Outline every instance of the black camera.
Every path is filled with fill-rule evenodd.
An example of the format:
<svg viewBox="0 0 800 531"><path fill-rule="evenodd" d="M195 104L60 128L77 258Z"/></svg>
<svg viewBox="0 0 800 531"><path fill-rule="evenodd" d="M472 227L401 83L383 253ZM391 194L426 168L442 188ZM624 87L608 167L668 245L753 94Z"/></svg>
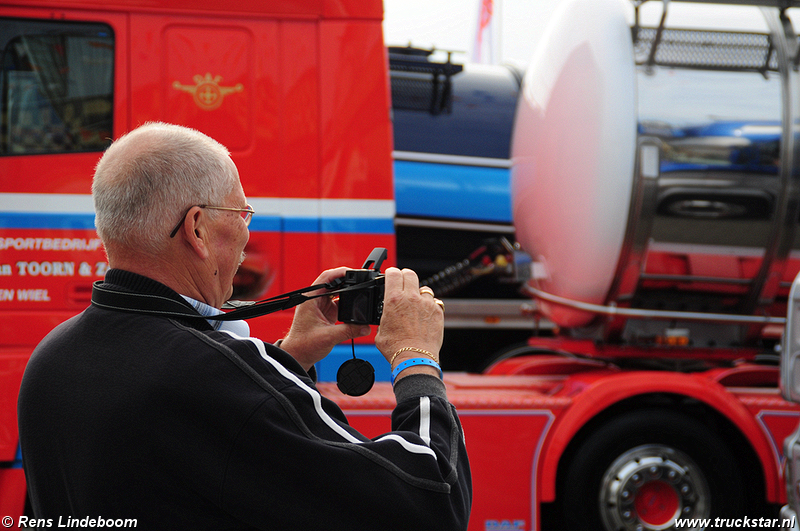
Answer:
<svg viewBox="0 0 800 531"><path fill-rule="evenodd" d="M383 275L380 271L381 264L387 257L387 250L383 248L375 248L370 254L361 269L347 270L344 278L338 279L336 287L339 296L338 309L338 320L345 323L379 325L383 310L385 284Z"/></svg>

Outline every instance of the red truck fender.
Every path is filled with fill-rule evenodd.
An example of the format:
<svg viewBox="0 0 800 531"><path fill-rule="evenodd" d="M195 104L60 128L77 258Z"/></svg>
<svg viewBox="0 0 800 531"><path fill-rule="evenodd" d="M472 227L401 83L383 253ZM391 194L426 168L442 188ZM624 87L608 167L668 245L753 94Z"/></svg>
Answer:
<svg viewBox="0 0 800 531"><path fill-rule="evenodd" d="M588 422L616 404L633 397L659 394L668 394L692 398L706 405L726 418L741 432L751 445L760 462L763 473L767 500L778 500L782 494L778 488L780 467L766 434L758 424L753 414L726 388L703 373L687 374L668 372L635 371L597 377L590 374L575 375L567 383L575 388L574 402L555 422L546 437L537 473L539 502L550 502L555 500L559 464L569 443Z"/></svg>

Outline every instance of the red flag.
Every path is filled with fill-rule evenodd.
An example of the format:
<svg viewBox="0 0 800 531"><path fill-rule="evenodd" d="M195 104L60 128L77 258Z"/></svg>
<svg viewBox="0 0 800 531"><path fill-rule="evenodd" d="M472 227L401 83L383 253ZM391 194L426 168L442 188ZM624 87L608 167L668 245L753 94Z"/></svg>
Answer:
<svg viewBox="0 0 800 531"><path fill-rule="evenodd" d="M494 0L480 0L480 8L477 26L476 37L473 50L473 62L482 63L492 63L496 62L493 34L493 26Z"/></svg>

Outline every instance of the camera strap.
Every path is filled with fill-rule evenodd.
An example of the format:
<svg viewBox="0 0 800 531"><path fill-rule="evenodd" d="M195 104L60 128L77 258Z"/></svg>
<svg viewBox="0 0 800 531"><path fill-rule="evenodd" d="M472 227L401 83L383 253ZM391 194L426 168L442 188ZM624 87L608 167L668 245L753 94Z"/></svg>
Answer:
<svg viewBox="0 0 800 531"><path fill-rule="evenodd" d="M338 289L342 279L337 279L330 283L311 286L259 301L229 301L224 307L237 308L216 316L202 316L180 301L164 296L121 291L107 288L102 281L96 281L93 285L91 304L105 309L169 317L228 321L253 318L296 306L306 301L323 296L334 296L343 292L368 287L376 284L374 280ZM361 396L370 390L374 383L374 369L368 361L356 358L353 345L353 358L345 361L337 372L337 387L345 394L352 396ZM304 293L324 288L329 291L315 295L306 295Z"/></svg>
<svg viewBox="0 0 800 531"><path fill-rule="evenodd" d="M172 298L156 295L121 291L106 288L103 281L96 281L93 285L91 303L96 306L108 309L169 317L229 321L254 318L294 307L309 300L324 296L335 296L340 293L367 287L375 284L374 280L338 289L342 282L337 279L332 282L310 286L258 301L229 301L222 307L228 312L214 316L203 316L193 311L183 303ZM304 293L326 288L325 294L308 295Z"/></svg>
<svg viewBox="0 0 800 531"><path fill-rule="evenodd" d="M379 276L356 284L341 287L345 282L344 278L337 278L328 283L310 286L258 301L229 301L223 305L222 310L231 310L216 316L202 316L181 301L169 297L116 290L106 287L104 281L94 281L91 298L91 305L112 310L161 316L224 321L230 321L254 318L294 307L306 301L325 296L332 297L344 292L360 290L377 286ZM337 373L337 385L342 393L353 396L361 396L370 390L374 383L374 369L368 361L355 357L354 341L350 340L353 351L353 358L345 361L340 367ZM375 248L368 257L362 269L372 268L375 273L379 272L381 263L386 259L387 252L386 248ZM324 293L306 296L306 292L325 289Z"/></svg>

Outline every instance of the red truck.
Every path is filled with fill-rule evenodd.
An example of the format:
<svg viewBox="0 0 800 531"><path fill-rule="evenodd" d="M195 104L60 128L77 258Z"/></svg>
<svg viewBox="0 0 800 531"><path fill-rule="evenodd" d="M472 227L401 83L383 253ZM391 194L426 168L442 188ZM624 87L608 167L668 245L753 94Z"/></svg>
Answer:
<svg viewBox="0 0 800 531"><path fill-rule="evenodd" d="M304 0L282 3L167 0L156 5L115 0L13 0L0 6L0 331L0 515L16 519L25 512L25 488L16 427L16 393L30 351L54 325L86 307L92 282L102 277L107 263L94 230L90 188L92 169L109 140L148 120L172 121L199 129L229 146L254 210L247 260L236 279L236 298L259 299L308 285L322 268L360 264L373 246L389 248L389 265L418 266L441 294L452 275L482 276L483 283L451 290L446 299L445 382L464 424L474 480L471 531L717 528L721 516L777 521L776 507L786 502L781 441L798 426L800 407L780 397L778 355L790 283L800 270L795 234L800 213L794 124L798 117L795 20L798 2L758 0L723 3L566 0L560 3L525 72L460 66L406 49L402 73L382 42L382 3L357 0ZM489 89L501 84L508 131L472 131L474 143L453 153L400 144L405 113L418 113L421 139L463 112L490 111L500 97ZM319 388L342 405L354 425L371 436L387 430L393 401L389 383L381 380L363 397L344 397L332 382L320 381ZM508 196L508 205L495 216L463 209L465 195L453 196L459 182L465 190L489 183L481 198ZM252 333L269 341L281 337L291 316L280 313L251 320ZM425 259L458 241L479 242L490 237L496 252ZM508 133L507 154L477 154L497 135ZM736 9L744 9L746 24L713 27ZM459 337L493 338L494 348L468 343ZM438 199L437 212L414 209L431 197ZM356 345L358 356L373 356L367 341ZM378 381L389 371L376 360ZM448 258L456 265L433 275ZM468 86L478 95L466 106ZM483 73L497 83L480 84Z"/></svg>
<svg viewBox="0 0 800 531"><path fill-rule="evenodd" d="M87 307L93 281L102 277L108 265L94 229L90 191L91 175L102 150L116 137L146 121L160 120L192 126L225 143L232 153L258 216L253 219L248 258L236 280L238 298L267 297L309 284L323 268L361 262L371 247L394 248L390 115L387 56L382 37L382 7L380 2L309 0L290 2L172 0L154 3L119 0L21 1L0 5L0 39L2 43L0 154L0 426L0 516L22 514L26 495L18 447L15 406L21 375L32 349L55 324ZM256 335L278 339L288 328L292 314L285 312L253 321Z"/></svg>

